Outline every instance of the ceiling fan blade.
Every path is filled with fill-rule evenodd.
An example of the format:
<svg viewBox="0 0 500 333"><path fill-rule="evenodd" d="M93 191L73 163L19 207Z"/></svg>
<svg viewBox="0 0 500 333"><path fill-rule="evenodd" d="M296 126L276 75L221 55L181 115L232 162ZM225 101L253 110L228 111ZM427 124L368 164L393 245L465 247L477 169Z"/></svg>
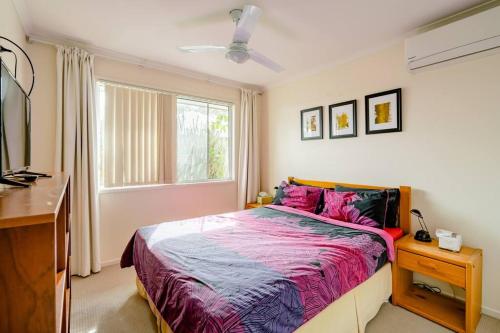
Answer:
<svg viewBox="0 0 500 333"><path fill-rule="evenodd" d="M233 37L233 42L239 42L246 43L248 42L255 27L262 13L262 11L259 7L251 5L244 5L243 11L236 27Z"/></svg>
<svg viewBox="0 0 500 333"><path fill-rule="evenodd" d="M284 68L275 62L263 55L259 53L254 50L249 50L248 52L250 56L250 59L276 72L281 72L285 69Z"/></svg>
<svg viewBox="0 0 500 333"><path fill-rule="evenodd" d="M194 53L208 52L221 51L225 51L227 47L223 46L205 45L201 45L197 46L182 46L178 47L179 50L183 52Z"/></svg>

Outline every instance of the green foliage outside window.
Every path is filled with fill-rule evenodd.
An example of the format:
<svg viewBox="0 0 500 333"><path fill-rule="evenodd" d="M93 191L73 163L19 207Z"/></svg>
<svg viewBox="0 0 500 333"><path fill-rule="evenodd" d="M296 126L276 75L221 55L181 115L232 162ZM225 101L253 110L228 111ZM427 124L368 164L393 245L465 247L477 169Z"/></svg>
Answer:
<svg viewBox="0 0 500 333"><path fill-rule="evenodd" d="M215 118L215 121L211 121L209 125L209 131L208 174L208 179L221 179L228 178L228 149L229 115L227 111L226 113L218 113Z"/></svg>
<svg viewBox="0 0 500 333"><path fill-rule="evenodd" d="M230 178L230 153L231 119L229 106L225 105L220 105L182 99L178 99L177 106L177 182L192 182L210 180L226 179Z"/></svg>

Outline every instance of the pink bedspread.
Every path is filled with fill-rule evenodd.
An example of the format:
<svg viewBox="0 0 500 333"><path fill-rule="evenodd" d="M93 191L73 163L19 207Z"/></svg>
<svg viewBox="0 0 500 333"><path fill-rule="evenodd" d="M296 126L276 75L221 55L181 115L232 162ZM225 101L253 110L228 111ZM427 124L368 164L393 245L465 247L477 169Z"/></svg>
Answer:
<svg viewBox="0 0 500 333"><path fill-rule="evenodd" d="M337 221L291 208L280 206L267 206L261 208L176 222L169 222L139 229L132 238L122 257L121 267L134 265L138 276L155 305L174 332L292 332L344 294L366 280L394 256L393 240L384 230Z"/></svg>

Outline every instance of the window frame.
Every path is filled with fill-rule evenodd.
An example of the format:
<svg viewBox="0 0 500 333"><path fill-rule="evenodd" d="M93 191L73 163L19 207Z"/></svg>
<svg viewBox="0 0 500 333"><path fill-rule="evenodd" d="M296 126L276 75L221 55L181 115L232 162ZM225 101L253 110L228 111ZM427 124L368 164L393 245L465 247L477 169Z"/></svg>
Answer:
<svg viewBox="0 0 500 333"><path fill-rule="evenodd" d="M233 103L185 95L175 95L175 128L177 129L177 111L178 99L203 103L207 103L207 119L210 116L210 104L214 105L227 106L228 110L228 122L229 126L228 133L228 152L229 156L228 167L228 172L229 176L227 178L209 179L211 178L193 181L179 181L177 178L177 163L178 141L177 130L175 133L175 170L174 174L175 184L193 184L217 182L234 181L234 169L235 165L234 158L234 137L235 133L234 128L234 105ZM207 128L207 158L209 154L209 140L210 136L209 131ZM207 175L209 166L207 162Z"/></svg>
<svg viewBox="0 0 500 333"><path fill-rule="evenodd" d="M120 192L150 190L155 190L196 185L218 185L231 183L235 183L236 166L235 155L236 149L235 142L236 128L235 119L235 101L230 101L207 97L203 97L189 94L170 91L164 89L132 83L124 81L119 81L99 76L96 76L95 83L96 94L95 99L96 113L96 132L97 136L96 140L98 192L103 194ZM173 100L172 104L171 117L173 133L169 137L169 142L165 146L169 148L167 152L169 156L169 162L173 167L171 169L170 182L135 185L129 185L114 187L105 187L102 181L101 156L103 147L99 146L100 140L100 131L104 129L100 122L102 117L99 113L99 94L97 93L98 85L103 83L116 85L143 90L148 90L172 96ZM228 160L229 177L220 179L207 179L196 181L178 182L177 177L177 100L178 98L211 104L227 106L229 115L228 145L229 162ZM209 149L207 144L207 150Z"/></svg>

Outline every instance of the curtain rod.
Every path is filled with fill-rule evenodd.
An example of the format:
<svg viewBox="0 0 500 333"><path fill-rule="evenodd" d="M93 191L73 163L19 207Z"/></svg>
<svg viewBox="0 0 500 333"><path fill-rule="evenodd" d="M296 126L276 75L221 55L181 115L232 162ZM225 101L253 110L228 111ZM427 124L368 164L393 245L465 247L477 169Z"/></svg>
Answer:
<svg viewBox="0 0 500 333"><path fill-rule="evenodd" d="M210 75L174 66L159 62L149 60L123 53L104 48L97 47L70 40L65 40L35 35L28 35L27 39L29 43L36 42L43 44L54 46L73 46L81 48L98 57L105 58L112 60L123 62L144 67L182 76L214 84L231 88L241 88L250 89L256 91L259 95L263 94L263 87L248 84L244 84L239 82Z"/></svg>
<svg viewBox="0 0 500 333"><path fill-rule="evenodd" d="M97 82L101 82L117 86L127 87L131 87L148 91L153 91L162 94L179 97L180 98L189 98L197 100L204 102L217 104L218 103L226 105L233 105L236 103L233 101L229 101L220 99L194 95L187 92L178 92L166 90L158 88L154 88L135 84L131 84L126 82L121 82L114 80L101 77L97 75L96 80Z"/></svg>

